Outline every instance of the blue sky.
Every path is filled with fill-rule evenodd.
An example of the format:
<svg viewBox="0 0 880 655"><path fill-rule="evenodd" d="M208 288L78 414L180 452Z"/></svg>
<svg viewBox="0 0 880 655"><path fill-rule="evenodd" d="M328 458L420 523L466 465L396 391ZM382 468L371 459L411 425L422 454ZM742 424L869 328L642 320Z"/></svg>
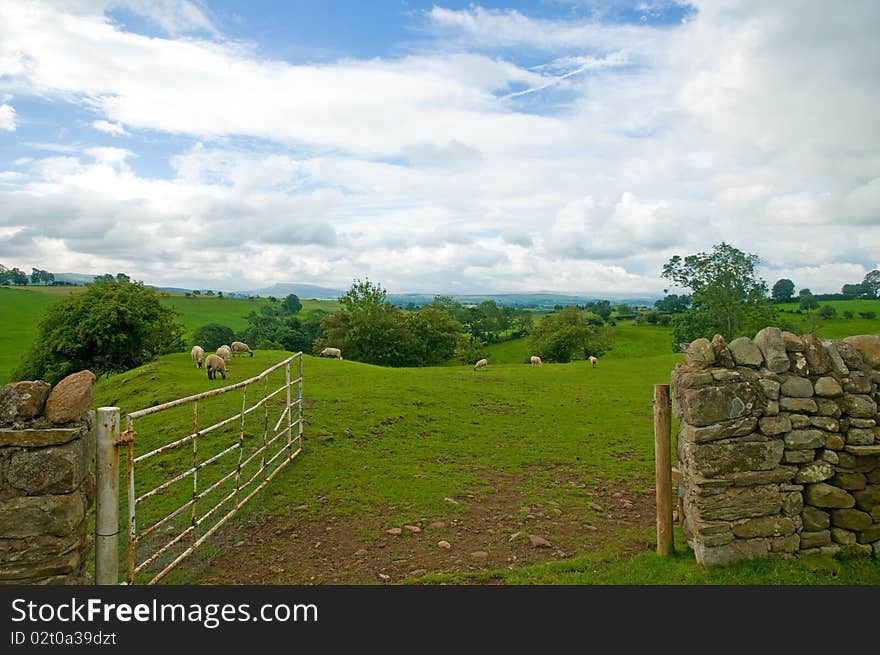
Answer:
<svg viewBox="0 0 880 655"><path fill-rule="evenodd" d="M880 265L880 124L877 120L880 5L866 0L831 9L822 2L784 3L736 0L714 2L547 0L532 2L222 2L186 0L62 0L0 4L0 264L65 272L123 272L153 284L235 291L292 281L347 288L354 278L370 278L393 292L473 293L550 291L622 296L659 293L670 285L659 274L669 257L707 251L723 240L762 258L760 272L770 285L782 276L816 292L834 292Z"/></svg>

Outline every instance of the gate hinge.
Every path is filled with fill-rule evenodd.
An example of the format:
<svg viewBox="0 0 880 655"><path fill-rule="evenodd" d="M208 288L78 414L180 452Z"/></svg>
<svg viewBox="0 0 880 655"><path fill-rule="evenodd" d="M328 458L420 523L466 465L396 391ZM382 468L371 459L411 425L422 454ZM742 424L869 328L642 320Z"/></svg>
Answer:
<svg viewBox="0 0 880 655"><path fill-rule="evenodd" d="M133 442L134 441L135 431L132 429L127 429L120 434L119 438L116 442L117 446Z"/></svg>

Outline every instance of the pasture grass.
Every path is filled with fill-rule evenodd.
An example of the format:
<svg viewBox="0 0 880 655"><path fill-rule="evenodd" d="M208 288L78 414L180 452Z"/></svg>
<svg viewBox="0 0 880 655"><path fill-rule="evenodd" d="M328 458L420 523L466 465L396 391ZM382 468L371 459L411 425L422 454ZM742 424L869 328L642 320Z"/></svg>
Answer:
<svg viewBox="0 0 880 655"><path fill-rule="evenodd" d="M626 482L643 493L653 489L653 381L665 383L678 356L671 354L594 370L587 363L547 364L537 369L525 364L498 365L475 372L471 366L390 369L349 361L304 356L305 443L303 452L273 480L271 493L264 493L257 507L267 516L286 514L292 505L308 502L311 512L318 511L317 497L339 517L384 510L389 524L406 523L450 511L449 498L478 497L492 490L491 477L529 471L527 492L575 510L568 488L541 475L542 468L564 466L581 478ZM167 355L139 369L98 381L95 390L96 406L120 406L122 414L224 385L223 381L209 381L204 371L196 369L186 353ZM136 420L136 455L186 435L192 429L192 407ZM138 495L191 466L191 446L177 454L160 457L157 468L144 466L135 476ZM239 356L231 360L228 384L253 376L289 354L281 351L258 351L253 358ZM192 491L190 478L150 500L152 517L165 516ZM206 457L221 450L237 436L237 426L227 434L199 441L199 455ZM199 422L222 418L220 405L199 404ZM238 411L239 393L225 400L226 416ZM200 488L221 476L219 472L200 477ZM247 429L252 440L260 433L259 419ZM592 512L581 501L576 508L589 520ZM125 500L119 508L125 516Z"/></svg>
<svg viewBox="0 0 880 655"><path fill-rule="evenodd" d="M675 527L675 551L668 557L657 556L655 548L656 540L653 531L635 530L622 534L618 543L603 550L566 559L515 568L476 572L430 574L414 580L409 580L404 584L437 585L497 584L510 585L662 585L685 586L785 586L872 585L880 584L880 571L876 559L863 556L804 555L790 560L749 560L726 566L705 567L696 563L692 552L686 544L680 528ZM633 555L628 554L628 549L638 547L643 551Z"/></svg>
<svg viewBox="0 0 880 655"><path fill-rule="evenodd" d="M799 308L798 303L782 303L778 307L787 311L779 313L780 323L786 323L796 334L803 334L811 331L821 339L841 339L848 336L880 333L880 299L871 300L867 299L847 300L819 301L820 306L828 304L836 309L836 317L825 319L810 315L805 312L799 314L791 313ZM858 313L872 311L877 314L877 318L869 319L860 317ZM849 319L842 317L845 311L853 311L853 318Z"/></svg>
<svg viewBox="0 0 880 655"><path fill-rule="evenodd" d="M21 288L0 286L0 385L10 381L12 371L17 367L21 359L30 347L36 334L39 321L52 304L65 297L76 287L41 287Z"/></svg>

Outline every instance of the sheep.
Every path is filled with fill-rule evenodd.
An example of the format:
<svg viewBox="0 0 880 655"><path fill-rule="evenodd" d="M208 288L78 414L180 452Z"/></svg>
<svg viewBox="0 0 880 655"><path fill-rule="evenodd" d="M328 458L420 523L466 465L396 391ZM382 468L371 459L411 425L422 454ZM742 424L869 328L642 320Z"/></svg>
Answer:
<svg viewBox="0 0 880 655"><path fill-rule="evenodd" d="M487 366L488 364L488 360L484 358L479 360L475 363L473 371Z"/></svg>
<svg viewBox="0 0 880 655"><path fill-rule="evenodd" d="M237 353L249 353L252 358L253 356L253 352L248 345L242 342L238 341L233 341L231 345L232 354L234 355Z"/></svg>
<svg viewBox="0 0 880 655"><path fill-rule="evenodd" d="M223 362L228 362L232 352L229 346L224 344L218 347L215 354L221 357L225 361Z"/></svg>
<svg viewBox="0 0 880 655"><path fill-rule="evenodd" d="M224 380L226 379L227 370L226 365L226 361L220 356L216 354L209 354L206 358L204 364L209 381L216 379L216 374L219 372Z"/></svg>
<svg viewBox="0 0 880 655"><path fill-rule="evenodd" d="M340 348L328 347L322 350L319 355L323 357L333 357L337 359L342 360L343 359Z"/></svg>
<svg viewBox="0 0 880 655"><path fill-rule="evenodd" d="M534 355L530 357L530 362L532 366L542 366L542 361L540 357Z"/></svg>
<svg viewBox="0 0 880 655"><path fill-rule="evenodd" d="M590 356L589 359L590 362L592 367L594 368L598 367L597 366L598 359L594 356Z"/></svg>
<svg viewBox="0 0 880 655"><path fill-rule="evenodd" d="M191 356L197 368L201 368L203 364L204 356L204 352L203 348L198 345L193 345L191 352Z"/></svg>

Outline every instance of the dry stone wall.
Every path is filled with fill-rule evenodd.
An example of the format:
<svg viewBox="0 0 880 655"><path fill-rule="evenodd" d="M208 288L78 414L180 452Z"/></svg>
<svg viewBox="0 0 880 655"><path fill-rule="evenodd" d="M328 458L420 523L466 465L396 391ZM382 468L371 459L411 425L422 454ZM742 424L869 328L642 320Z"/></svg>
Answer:
<svg viewBox="0 0 880 655"><path fill-rule="evenodd" d="M810 334L800 336L769 326L752 338L738 338L728 343L718 334L712 340L698 339L689 345L685 361L672 372L673 414L681 419L677 439L678 466L684 478L678 489L683 502L683 530L697 560L704 565L722 565L746 559L795 557L800 554L849 552L880 557L880 429L877 409L880 393L880 335L858 335L839 340L821 340Z"/></svg>
<svg viewBox="0 0 880 655"><path fill-rule="evenodd" d="M88 530L87 512L95 499L94 461L95 457L95 416L91 409L95 377L90 371L82 371L60 381L54 388L42 381L22 381L0 387L0 584L89 584L87 565L92 540Z"/></svg>

